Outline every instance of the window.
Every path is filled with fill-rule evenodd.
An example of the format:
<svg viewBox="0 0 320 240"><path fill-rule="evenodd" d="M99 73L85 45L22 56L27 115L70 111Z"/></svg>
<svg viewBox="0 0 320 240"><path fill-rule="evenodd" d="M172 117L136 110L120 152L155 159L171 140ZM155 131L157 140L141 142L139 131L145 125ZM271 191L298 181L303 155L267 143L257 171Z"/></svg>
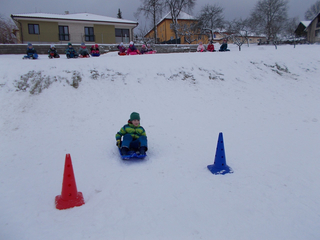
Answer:
<svg viewBox="0 0 320 240"><path fill-rule="evenodd" d="M94 42L95 40L94 32L94 28L92 27L85 27L85 41L88 42Z"/></svg>
<svg viewBox="0 0 320 240"><path fill-rule="evenodd" d="M59 40L62 41L68 41L70 40L68 26L59 26Z"/></svg>
<svg viewBox="0 0 320 240"><path fill-rule="evenodd" d="M115 36L118 37L122 37L122 33L121 29L115 29Z"/></svg>
<svg viewBox="0 0 320 240"><path fill-rule="evenodd" d="M28 24L28 28L29 34L35 34L39 35L40 34L39 29L39 25L37 24Z"/></svg>
<svg viewBox="0 0 320 240"><path fill-rule="evenodd" d="M129 29L118 29L116 28L115 30L116 42L123 42L128 43L130 38L130 33Z"/></svg>

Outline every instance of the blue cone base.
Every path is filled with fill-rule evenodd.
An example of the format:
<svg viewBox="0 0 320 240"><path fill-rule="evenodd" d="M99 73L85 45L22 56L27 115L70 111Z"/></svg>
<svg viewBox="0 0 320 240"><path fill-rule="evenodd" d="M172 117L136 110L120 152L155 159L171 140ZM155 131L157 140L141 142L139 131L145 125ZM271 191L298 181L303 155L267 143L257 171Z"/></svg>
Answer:
<svg viewBox="0 0 320 240"><path fill-rule="evenodd" d="M223 175L229 173L233 173L233 171L230 167L226 165L222 167L218 167L213 164L214 165L208 165L207 167L210 171L212 174L219 175Z"/></svg>

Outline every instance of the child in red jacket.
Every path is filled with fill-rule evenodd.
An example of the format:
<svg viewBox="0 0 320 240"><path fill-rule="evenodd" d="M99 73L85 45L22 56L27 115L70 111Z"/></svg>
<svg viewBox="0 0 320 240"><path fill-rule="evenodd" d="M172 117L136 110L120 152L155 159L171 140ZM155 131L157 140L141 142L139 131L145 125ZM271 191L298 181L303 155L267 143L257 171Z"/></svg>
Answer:
<svg viewBox="0 0 320 240"><path fill-rule="evenodd" d="M214 52L214 46L212 42L211 40L207 47L207 51L212 52Z"/></svg>

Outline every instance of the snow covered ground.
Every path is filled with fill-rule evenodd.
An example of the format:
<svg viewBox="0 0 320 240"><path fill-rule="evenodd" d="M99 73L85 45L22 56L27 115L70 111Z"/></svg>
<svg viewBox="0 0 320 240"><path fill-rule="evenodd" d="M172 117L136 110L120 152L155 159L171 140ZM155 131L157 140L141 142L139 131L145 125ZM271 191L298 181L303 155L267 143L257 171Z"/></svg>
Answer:
<svg viewBox="0 0 320 240"><path fill-rule="evenodd" d="M272 46L252 46L239 50L234 46L230 46L231 52L164 54L119 57L116 53L109 53L98 58L80 59L66 59L64 55L59 59L50 60L42 54L39 60L21 60L22 55L0 55L0 216L0 240L110 239L114 240L175 239L255 239L308 240L320 238L320 193L319 189L320 175L320 68L319 45L279 46L277 50ZM115 143L115 134L127 121L132 110L141 114L141 125L146 129L149 145L148 158L139 162L125 162L120 159ZM71 155L78 191L83 193L85 205L66 210L56 210L54 202L55 196L60 195L66 153ZM207 169L207 165L213 164L219 131L223 133L227 163L235 173L223 175L214 175Z"/></svg>

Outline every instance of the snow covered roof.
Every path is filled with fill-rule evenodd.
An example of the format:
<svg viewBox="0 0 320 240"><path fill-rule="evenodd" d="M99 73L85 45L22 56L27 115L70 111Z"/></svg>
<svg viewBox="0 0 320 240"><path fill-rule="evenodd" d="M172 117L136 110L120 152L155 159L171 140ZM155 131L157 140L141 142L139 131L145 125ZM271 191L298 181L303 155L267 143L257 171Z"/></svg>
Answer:
<svg viewBox="0 0 320 240"><path fill-rule="evenodd" d="M191 15L189 15L189 14L182 11L180 11L180 12L177 19L180 20L196 20L196 18ZM172 17L172 16L170 12L164 16L156 25L158 26L162 21L166 19L170 19L171 21ZM150 33L153 29L153 28L149 30L146 35Z"/></svg>
<svg viewBox="0 0 320 240"><path fill-rule="evenodd" d="M307 27L306 25L306 30L304 31L309 31L307 30L312 24L311 23L320 16L320 11L313 19L313 21L312 19Z"/></svg>
<svg viewBox="0 0 320 240"><path fill-rule="evenodd" d="M189 14L182 11L180 11L180 12L177 19L180 20L196 20L196 18L191 15L189 15ZM172 19L172 16L170 12L164 16L159 22L159 23L163 21L165 19Z"/></svg>
<svg viewBox="0 0 320 240"><path fill-rule="evenodd" d="M308 27L311 22L312 21L301 21L302 24L306 27Z"/></svg>
<svg viewBox="0 0 320 240"><path fill-rule="evenodd" d="M60 14L40 13L29 13L27 14L12 14L10 17L18 19L25 18L31 19L29 18L35 19L58 20L79 21L100 22L108 23L125 24L129 24L138 25L138 22L134 21L116 18L105 16L88 13L65 14Z"/></svg>

